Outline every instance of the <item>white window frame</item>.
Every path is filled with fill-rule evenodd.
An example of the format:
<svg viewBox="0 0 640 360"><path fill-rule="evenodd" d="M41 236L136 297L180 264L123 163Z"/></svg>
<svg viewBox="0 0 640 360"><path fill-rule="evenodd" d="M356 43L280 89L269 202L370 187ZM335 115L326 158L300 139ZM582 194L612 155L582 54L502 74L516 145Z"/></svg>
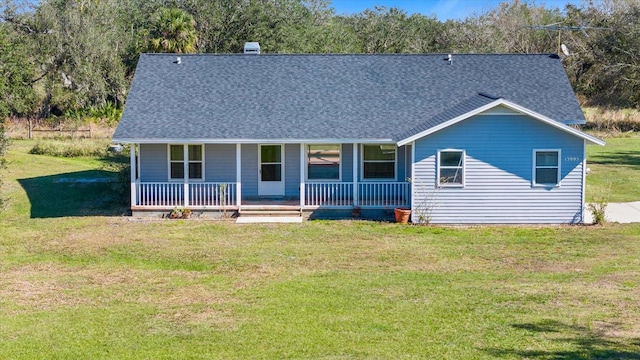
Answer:
<svg viewBox="0 0 640 360"><path fill-rule="evenodd" d="M185 179L185 175L189 181L204 181L205 175L205 144L167 144L167 154L168 172L167 177L170 182L183 182ZM185 159L179 161L177 160L171 160L171 146L181 146L184 154L185 148L187 146L187 157L186 162L187 166L183 169L183 177L179 178L171 178L171 163L185 162ZM189 169L188 168L189 163L201 163L202 165L201 178L188 178ZM200 146L201 150L201 160L195 161L190 161L188 158L188 146Z"/></svg>
<svg viewBox="0 0 640 360"><path fill-rule="evenodd" d="M534 149L532 155L532 186L537 187L560 187L561 171L561 164L562 160L561 149ZM536 176L536 170L539 168L556 168L556 166L537 166L537 156L536 156L538 152L557 152L558 161L557 170L557 178L556 183L538 183Z"/></svg>
<svg viewBox="0 0 640 360"><path fill-rule="evenodd" d="M360 181L365 182L369 181L372 182L396 182L398 174L398 147L394 144L360 144L360 163L361 167L360 174ZM364 146L379 146L381 145L394 145L394 174L393 178L365 178L365 174L364 167L365 162L372 163L386 163L391 161L389 160L365 160L365 155Z"/></svg>
<svg viewBox="0 0 640 360"><path fill-rule="evenodd" d="M436 181L438 187L446 187L461 188L465 186L466 180L466 151L462 149L442 149L437 151ZM462 172L461 177L461 183L441 183L440 178L441 178L440 173L441 169L457 169L460 168ZM459 166L441 166L441 152L453 152L462 153L461 160L462 164Z"/></svg>
<svg viewBox="0 0 640 360"><path fill-rule="evenodd" d="M305 178L307 182L342 182L342 164L343 144L336 144L324 143L322 144L304 144L305 148L305 154L306 158L304 162L305 164ZM310 179L308 174L309 164L309 146L323 146L321 145L334 146L339 146L339 177L336 179Z"/></svg>

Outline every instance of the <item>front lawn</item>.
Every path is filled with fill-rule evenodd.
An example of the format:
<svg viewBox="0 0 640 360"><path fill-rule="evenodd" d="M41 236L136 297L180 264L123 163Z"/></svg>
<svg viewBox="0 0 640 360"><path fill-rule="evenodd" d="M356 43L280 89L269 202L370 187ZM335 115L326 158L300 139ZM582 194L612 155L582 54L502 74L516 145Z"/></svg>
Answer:
<svg viewBox="0 0 640 360"><path fill-rule="evenodd" d="M311 221L300 224L238 226L230 222L189 220L133 221L120 215L125 205L109 196L111 184L61 180L82 178L96 170L105 179L112 175L95 159L67 159L27 154L30 142L16 142L11 150L3 190L8 203L0 218L0 354L7 359L104 359L246 358L373 359L424 358L447 359L591 359L596 358L637 359L640 351L640 224L593 226L523 227L478 227L456 228L411 226L363 221ZM46 204L35 200L45 196Z"/></svg>
<svg viewBox="0 0 640 360"><path fill-rule="evenodd" d="M606 138L607 146L588 145L587 150L587 165L591 170L587 178L587 201L592 201L596 198L603 198L610 202L619 202L640 201L640 136L636 135L632 137Z"/></svg>

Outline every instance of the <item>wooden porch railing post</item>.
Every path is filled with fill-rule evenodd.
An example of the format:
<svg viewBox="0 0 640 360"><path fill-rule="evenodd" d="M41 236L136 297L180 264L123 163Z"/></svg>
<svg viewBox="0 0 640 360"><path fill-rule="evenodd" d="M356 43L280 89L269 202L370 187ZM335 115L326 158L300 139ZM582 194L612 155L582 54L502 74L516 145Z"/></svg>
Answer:
<svg viewBox="0 0 640 360"><path fill-rule="evenodd" d="M300 188L299 186L300 207L303 208L306 202L305 195L305 175L306 157L305 144L301 143L300 146Z"/></svg>
<svg viewBox="0 0 640 360"><path fill-rule="evenodd" d="M240 209L242 195L241 194L241 179L242 173L241 168L242 162L241 157L242 153L241 148L241 144L237 143L239 144L236 144L236 206Z"/></svg>
<svg viewBox="0 0 640 360"><path fill-rule="evenodd" d="M130 184L131 200L131 207L135 207L137 204L137 190L136 188L137 184L137 180L136 176L137 172L136 167L136 144L130 144L130 176L131 180Z"/></svg>
<svg viewBox="0 0 640 360"><path fill-rule="evenodd" d="M353 168L352 166L353 171L353 206L355 207L359 206L358 175L359 158L358 153L359 147L357 143L353 143Z"/></svg>
<svg viewBox="0 0 640 360"><path fill-rule="evenodd" d="M189 181L188 183L189 175L189 163L188 150L189 146L185 144L183 147L183 169L184 167L183 176L184 180L183 187L183 205L185 208L189 206Z"/></svg>

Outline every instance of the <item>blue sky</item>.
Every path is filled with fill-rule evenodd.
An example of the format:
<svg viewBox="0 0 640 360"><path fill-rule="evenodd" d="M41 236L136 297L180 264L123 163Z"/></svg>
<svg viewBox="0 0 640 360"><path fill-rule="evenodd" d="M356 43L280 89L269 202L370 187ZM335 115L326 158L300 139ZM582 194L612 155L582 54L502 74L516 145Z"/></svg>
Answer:
<svg viewBox="0 0 640 360"><path fill-rule="evenodd" d="M434 15L440 20L443 21L450 19L457 20L462 20L469 15L482 13L492 9L505 0L332 0L331 6L336 10L336 14L340 15L357 13L369 8L376 6L395 7L403 9L409 14L418 13L429 16ZM555 8L564 9L565 5L569 3L576 5L580 5L582 0L542 0L538 1L525 1L532 4L543 5L548 8Z"/></svg>

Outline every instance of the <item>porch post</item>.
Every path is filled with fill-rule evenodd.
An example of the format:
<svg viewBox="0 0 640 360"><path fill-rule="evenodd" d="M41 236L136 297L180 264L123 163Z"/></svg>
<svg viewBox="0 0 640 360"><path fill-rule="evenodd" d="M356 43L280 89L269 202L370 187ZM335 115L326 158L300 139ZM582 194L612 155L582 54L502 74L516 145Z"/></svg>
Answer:
<svg viewBox="0 0 640 360"><path fill-rule="evenodd" d="M411 169L410 180L411 178L410 187L410 191L411 193L409 198L410 200L409 207L412 208L414 203L415 185L416 178L415 177L415 151L416 143L414 140L411 144ZM412 223L415 212L412 212Z"/></svg>
<svg viewBox="0 0 640 360"><path fill-rule="evenodd" d="M242 174L241 167L242 163L241 159L242 153L241 148L241 144L237 142L236 147L236 205L239 210L241 203L241 178Z"/></svg>
<svg viewBox="0 0 640 360"><path fill-rule="evenodd" d="M183 165L184 169L183 174L184 175L183 194L184 194L183 205L185 208L189 206L189 170L188 145L184 144L183 147Z"/></svg>
<svg viewBox="0 0 640 360"><path fill-rule="evenodd" d="M358 171L359 163L358 159L359 159L358 153L359 149L359 144L355 143L353 145L353 164L352 168L353 172L353 205L354 207L359 205L358 196L359 198L358 187Z"/></svg>
<svg viewBox="0 0 640 360"><path fill-rule="evenodd" d="M305 197L305 175L306 157L305 144L301 142L300 147L300 186L299 190L300 194L300 204L301 210L305 205L306 200Z"/></svg>
<svg viewBox="0 0 640 360"><path fill-rule="evenodd" d="M131 180L130 184L131 202L131 208L135 207L137 204L137 180L136 173L137 175L136 164L136 144L132 143L130 146L130 176Z"/></svg>

